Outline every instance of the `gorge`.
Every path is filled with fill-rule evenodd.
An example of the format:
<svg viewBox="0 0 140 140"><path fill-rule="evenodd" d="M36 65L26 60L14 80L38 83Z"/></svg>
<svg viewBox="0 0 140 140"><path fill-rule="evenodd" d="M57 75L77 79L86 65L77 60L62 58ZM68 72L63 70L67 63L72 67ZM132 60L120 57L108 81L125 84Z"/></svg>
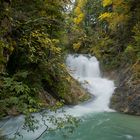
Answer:
<svg viewBox="0 0 140 140"><path fill-rule="evenodd" d="M140 118L138 117L121 114L109 108L110 99L114 91L115 87L114 82L102 76L99 66L98 60L94 57L86 55L79 55L68 55L66 62L71 75L80 82L85 89L91 94L93 95L91 100L85 102L78 105L72 106L68 106L64 107L65 113L79 118L81 121L78 127L73 133L69 134L62 129L54 130L49 132L45 131L41 137L38 136L45 130L45 126L44 126L42 121L40 121L39 128L33 132L27 132L24 130L20 130L23 136L16 139L20 140L35 139L39 137L39 140L66 140L64 139L73 140L91 140L95 139L102 140L140 140L139 128L140 130ZM11 119L5 123L3 127L5 134L8 133L14 134L14 133L23 120L22 121L22 117ZM57 114L54 116L63 116L63 114ZM36 116L38 118L41 116L37 113ZM68 135L65 137L66 133Z"/></svg>

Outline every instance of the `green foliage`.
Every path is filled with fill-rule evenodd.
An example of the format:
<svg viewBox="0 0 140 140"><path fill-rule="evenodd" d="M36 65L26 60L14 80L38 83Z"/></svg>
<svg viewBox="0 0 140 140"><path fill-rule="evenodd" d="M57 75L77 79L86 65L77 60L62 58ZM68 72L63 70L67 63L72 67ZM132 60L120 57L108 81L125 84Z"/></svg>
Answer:
<svg viewBox="0 0 140 140"><path fill-rule="evenodd" d="M69 104L75 102L72 100L78 100L73 98L71 87L72 89L72 83L76 83L69 74L64 63L65 50L65 42L67 42L66 29L66 15L68 11L66 13L66 6L71 1L67 0L55 0L51 1L45 0L36 0L30 1L18 0L6 1L2 0L0 3L0 67L0 114L1 114L0 118L9 115L14 115L25 114L25 123L24 127L32 131L37 128L34 124L37 124L37 122L31 114L32 113L40 111L46 107L51 108L55 110L60 107L65 103ZM79 14L74 16L77 18L77 26L83 20L84 16L83 11L82 10L78 11L74 11ZM82 42L81 45L84 46L88 39L80 35L80 38L77 40ZM67 122L72 124L70 128L73 128L75 119L68 117ZM61 123L66 123L66 119L65 121L61 118L59 121L55 120L59 127L63 127ZM83 2L78 4L81 8L86 3L82 1ZM62 39L66 38L66 40ZM53 121L54 117L51 121Z"/></svg>
<svg viewBox="0 0 140 140"><path fill-rule="evenodd" d="M125 53L129 59L128 62L130 62L132 64L136 63L135 62L140 60L140 27L139 29L140 23L138 23L133 27L132 32L134 33L133 38L134 38L133 42L132 42L126 47L125 52Z"/></svg>
<svg viewBox="0 0 140 140"><path fill-rule="evenodd" d="M37 93L36 89L31 88L27 85L22 82L18 81L17 81L12 77L13 78L7 77L3 77L5 78L1 79L2 84L0 86L0 91L1 89L0 96L1 97L0 100L1 109L0 111L2 116L4 116L10 114L17 115L22 112L26 114L28 112L33 112L38 111L36 110L40 108L39 107L36 103L40 101L37 98L36 91Z"/></svg>
<svg viewBox="0 0 140 140"><path fill-rule="evenodd" d="M139 9L138 4L139 6L138 1L133 2L131 1L115 0L111 2L112 6L112 9L109 11L106 7L106 11L102 14L101 14L99 18L103 19L101 20L106 20L108 24L109 32L106 32L109 34L109 38L112 39L112 46L113 46L110 52L109 56L112 58L112 54L115 58L111 60L110 61L109 65L110 64L115 68L122 65L127 62L128 63L132 65L133 64L139 59L138 56L140 51L139 48L140 48L139 45L135 45L139 42L139 30L138 26L139 22L138 14L139 16L138 9ZM110 14L111 16L104 16L102 15L107 15L105 14ZM103 3L107 2L109 1L103 1ZM105 55L103 55L103 61ZM110 5L107 4L105 7ZM133 6L133 11L132 9Z"/></svg>
<svg viewBox="0 0 140 140"><path fill-rule="evenodd" d="M84 2L82 8L81 8L84 15L84 16L80 22L80 24L73 23L72 26L70 24L70 32L68 33L69 43L69 48L68 48L71 52L82 53L87 53L91 51L89 50L93 47L93 43L95 46L95 44L99 39L101 30L104 30L105 22L99 22L99 18L98 18L100 14L103 10L104 9L101 5L101 0L98 1L88 0ZM77 5L75 5L74 10L74 11L76 10L77 12ZM71 18L74 18L75 20L75 14L74 16L72 12L72 14ZM101 28L101 29L99 28L100 26ZM79 2L78 0L77 3Z"/></svg>
<svg viewBox="0 0 140 140"><path fill-rule="evenodd" d="M63 98L62 96L68 92L66 79L69 75L64 65L63 57L64 55L62 51L63 47L62 37L65 32L64 28L65 24L64 20L65 16L64 10L67 3L66 1L45 1L41 0L37 1L19 1L15 0L10 2L1 1L0 7L1 11L0 16L0 64L1 71L0 80L0 103L1 107L0 111L2 116L9 115L17 115L21 113L27 114L33 112L37 111L43 107L46 107L46 103L45 99L42 99L43 93L40 93L46 90L51 94L55 93L55 96ZM5 73L9 73L6 76Z"/></svg>
<svg viewBox="0 0 140 140"><path fill-rule="evenodd" d="M139 2L138 0L134 1L128 0L129 1L121 0L103 0L99 1L91 0L87 0L85 6L83 6L83 10L85 15L85 18L81 21L80 25L76 27L77 31L72 29L70 34L70 46L74 46L72 47L76 49L74 50L73 48L73 52L87 53L91 53L91 54L96 56L106 68L117 68L120 66L125 64L126 62L132 65L136 63L139 59L140 45L140 37L139 30L140 24L139 26L140 16L140 7ZM87 37L88 41L82 41L86 39L79 39ZM74 38L72 37L71 36L74 36Z"/></svg>

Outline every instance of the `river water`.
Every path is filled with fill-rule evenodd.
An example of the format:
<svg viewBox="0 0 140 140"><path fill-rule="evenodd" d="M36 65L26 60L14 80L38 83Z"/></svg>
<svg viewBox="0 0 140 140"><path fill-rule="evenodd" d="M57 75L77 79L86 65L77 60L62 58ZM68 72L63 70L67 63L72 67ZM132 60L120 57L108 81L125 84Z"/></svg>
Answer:
<svg viewBox="0 0 140 140"><path fill-rule="evenodd" d="M44 134L41 138L40 140L140 140L140 117L133 116L121 114L114 111L109 108L109 102L115 88L114 82L105 78L102 77L100 72L99 63L95 57L90 57L82 55L69 55L67 58L67 64L70 71L71 75L81 83L89 92L95 96L93 101L89 102L85 104L75 106L71 108L67 108L66 112L74 116L80 117L82 120L78 128L71 134L67 136L63 135L62 131L59 130Z"/></svg>
<svg viewBox="0 0 140 140"><path fill-rule="evenodd" d="M66 134L65 130L61 129L62 130L56 130L44 133L38 140L140 140L140 117L121 114L116 112L109 108L109 102L115 88L114 82L106 78L101 76L98 60L94 57L87 56L81 55L68 55L66 62L71 75L81 83L82 85L89 93L94 95L93 100L82 104L71 107L64 108L67 114L77 117L81 119L81 121L77 128L71 134ZM38 131L26 133L25 130L21 130L23 137L18 137L17 140L33 140L41 134L45 129L42 123ZM16 129L17 125L23 121L22 117L18 117L17 119L12 119L7 122L3 127L6 133L10 133L9 131ZM36 116L38 115L38 119L40 117L37 113Z"/></svg>

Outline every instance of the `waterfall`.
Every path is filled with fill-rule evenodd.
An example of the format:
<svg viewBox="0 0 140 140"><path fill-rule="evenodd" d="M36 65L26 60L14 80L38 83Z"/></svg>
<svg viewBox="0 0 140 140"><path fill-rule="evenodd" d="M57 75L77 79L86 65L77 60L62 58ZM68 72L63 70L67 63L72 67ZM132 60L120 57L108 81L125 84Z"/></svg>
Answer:
<svg viewBox="0 0 140 140"><path fill-rule="evenodd" d="M68 69L71 75L82 84L85 89L88 90L89 93L94 95L94 99L93 100L83 104L78 105L71 107L64 107L65 113L74 116L82 117L81 116L93 113L108 111L113 111L109 108L109 104L110 98L113 93L115 88L114 85L113 81L109 80L105 78L101 77L100 71L99 64L98 60L94 57L92 57L81 55L68 55L66 61ZM39 129L35 130L34 132L30 131L28 132L22 128L23 123L24 121L24 117L22 116L12 118L1 121L0 124L2 126L3 132L6 136L7 134L9 138L13 138L16 132L18 128L19 130L23 136L23 139L21 137L17 137L17 140L27 140L35 139L43 132L45 132L46 128L46 127L43 122L47 123L47 125L51 127L52 124L48 122L47 118L43 118L45 119L45 121L41 119L42 117L40 113L35 113L37 114L34 114L35 119L39 120L38 125L39 125ZM49 115L53 114L57 117L63 117L63 112L58 113L50 112Z"/></svg>
<svg viewBox="0 0 140 140"><path fill-rule="evenodd" d="M68 108L68 112L73 115L78 116L80 116L88 113L97 112L112 111L109 107L109 102L111 97L113 93L115 88L114 83L113 81L109 80L106 78L101 77L99 65L99 63L96 57L90 57L82 55L69 55L66 60L67 65L71 75L80 82L83 86L89 93L94 95L94 100L83 105L79 105L75 106L72 108Z"/></svg>

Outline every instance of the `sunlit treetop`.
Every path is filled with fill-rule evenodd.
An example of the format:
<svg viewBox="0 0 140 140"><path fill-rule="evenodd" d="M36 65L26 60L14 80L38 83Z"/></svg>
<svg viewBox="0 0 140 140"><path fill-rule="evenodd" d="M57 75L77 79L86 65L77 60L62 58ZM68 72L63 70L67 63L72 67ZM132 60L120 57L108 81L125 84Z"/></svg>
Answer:
<svg viewBox="0 0 140 140"><path fill-rule="evenodd" d="M85 14L84 16L83 8L87 1L88 0L77 0L77 4L74 10L74 16L75 14L74 23L78 25L79 24L81 23L84 18Z"/></svg>
<svg viewBox="0 0 140 140"><path fill-rule="evenodd" d="M111 9L113 10L102 13L99 17L100 20L104 20L108 22L109 23L109 27L114 30L117 26L121 24L125 24L129 18L129 16L130 6L128 2L124 0L103 0L102 3L103 1L102 5L103 3L103 7L111 6L112 7Z"/></svg>

